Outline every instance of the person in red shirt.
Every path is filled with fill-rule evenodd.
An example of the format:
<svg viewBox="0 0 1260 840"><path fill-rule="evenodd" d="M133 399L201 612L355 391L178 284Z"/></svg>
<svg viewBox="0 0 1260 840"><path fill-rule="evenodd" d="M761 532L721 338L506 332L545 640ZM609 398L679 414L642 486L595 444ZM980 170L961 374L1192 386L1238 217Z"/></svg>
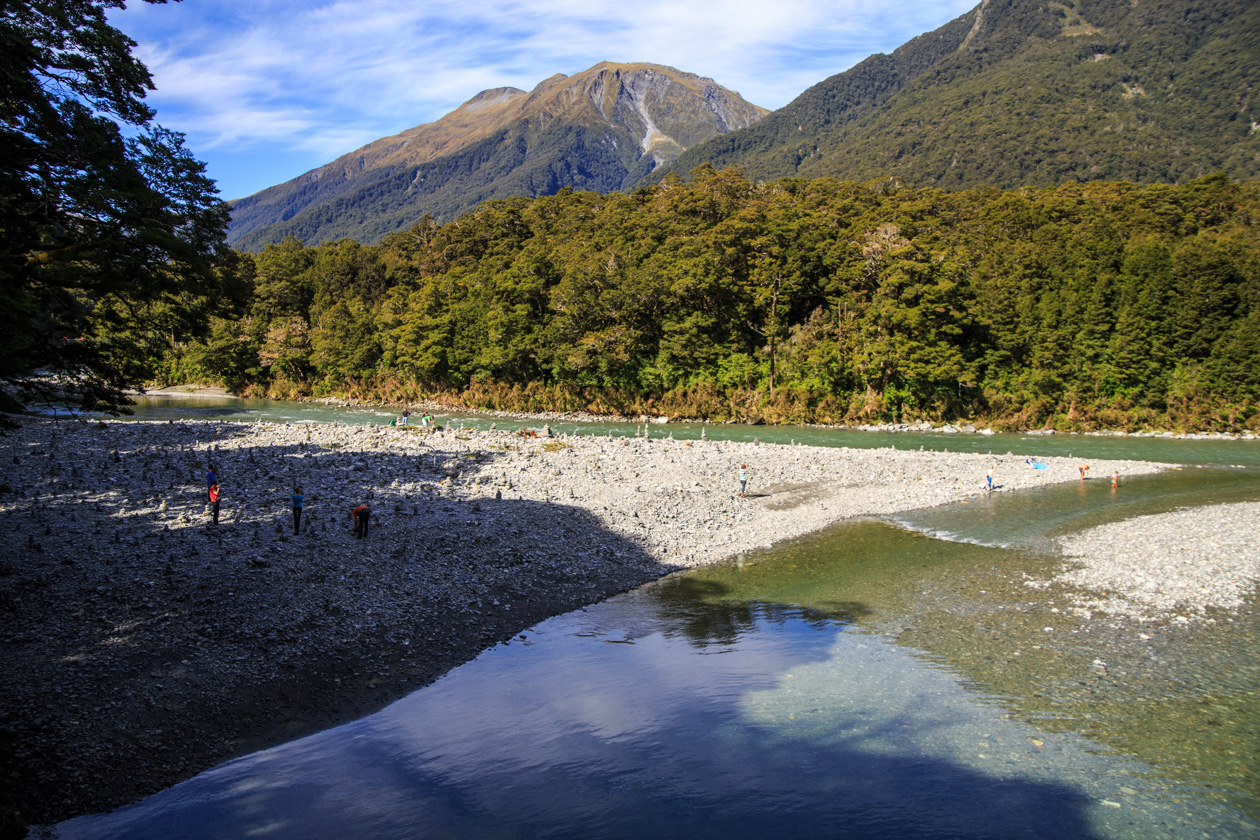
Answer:
<svg viewBox="0 0 1260 840"><path fill-rule="evenodd" d="M213 524L219 524L220 504L220 485L216 482L209 485L208 491L209 499L213 509Z"/></svg>
<svg viewBox="0 0 1260 840"><path fill-rule="evenodd" d="M354 523L354 531L357 538L364 538L367 536L370 516L370 509L365 505L360 505L352 511L351 517Z"/></svg>

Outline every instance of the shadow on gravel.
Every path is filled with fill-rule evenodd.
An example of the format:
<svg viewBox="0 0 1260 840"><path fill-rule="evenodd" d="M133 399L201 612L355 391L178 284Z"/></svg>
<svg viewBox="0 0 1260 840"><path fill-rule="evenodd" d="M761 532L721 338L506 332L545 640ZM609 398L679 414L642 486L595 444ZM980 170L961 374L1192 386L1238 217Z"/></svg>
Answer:
<svg viewBox="0 0 1260 840"><path fill-rule="evenodd" d="M514 499L493 451L469 457L434 436L416 442L418 453L373 453L383 437L372 426L348 431L349 443L332 447L306 441L242 448L229 424L60 424L53 433L21 431L0 439L0 479L9 489L0 499L0 638L0 738L14 749L2 783L27 821L47 822L115 807L231 758L369 714L541 620L634 587L666 572L637 543L607 529L596 516L564 504ZM218 467L224 495L218 527L208 523L204 479L208 460ZM374 508L368 539L354 539L349 512L363 502ZM293 534L289 497L295 483L303 487L307 504L299 534ZM482 499L452 498L451 486Z"/></svg>

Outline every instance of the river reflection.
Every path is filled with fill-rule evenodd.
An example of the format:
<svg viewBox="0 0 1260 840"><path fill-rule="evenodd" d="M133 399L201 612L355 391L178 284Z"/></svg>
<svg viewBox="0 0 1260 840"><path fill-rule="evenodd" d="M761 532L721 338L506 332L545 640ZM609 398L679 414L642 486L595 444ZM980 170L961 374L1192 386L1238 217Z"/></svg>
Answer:
<svg viewBox="0 0 1260 840"><path fill-rule="evenodd" d="M598 609L545 623L513 650L496 649L429 688L365 721L229 764L114 816L64 824L65 837L535 837L821 836L976 837L1091 837L1089 795L1043 774L994 776L967 764L966 748L997 748L1031 758L1034 749L1013 724L994 741L994 709L973 702L954 680L877 641L752 609L752 624L730 641L695 645L692 635L655 632L630 639ZM1096 762L1075 744L1061 748Z"/></svg>

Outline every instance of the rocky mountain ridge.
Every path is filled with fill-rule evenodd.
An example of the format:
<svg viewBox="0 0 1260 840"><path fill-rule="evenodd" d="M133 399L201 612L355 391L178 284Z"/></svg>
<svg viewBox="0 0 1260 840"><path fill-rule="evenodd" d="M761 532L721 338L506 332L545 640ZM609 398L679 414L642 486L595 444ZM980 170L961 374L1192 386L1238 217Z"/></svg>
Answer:
<svg viewBox="0 0 1260 840"><path fill-rule="evenodd" d="M445 222L488 198L548 195L565 186L602 191L628 188L654 169L714 135L746 127L768 113L708 79L659 65L601 63L575 76L553 75L528 92L506 86L481 92L441 119L376 141L300 177L234 203L230 242L248 250L291 234L311 244L347 236L369 242L406 227L427 214Z"/></svg>

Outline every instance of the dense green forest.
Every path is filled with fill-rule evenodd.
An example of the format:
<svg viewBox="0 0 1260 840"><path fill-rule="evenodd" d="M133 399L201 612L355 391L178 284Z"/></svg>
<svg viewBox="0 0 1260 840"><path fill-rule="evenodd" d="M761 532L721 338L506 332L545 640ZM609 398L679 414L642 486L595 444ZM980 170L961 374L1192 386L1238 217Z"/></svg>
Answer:
<svg viewBox="0 0 1260 840"><path fill-rule="evenodd" d="M1244 182L1260 176L1254 95L1260 64L1260 5L1250 0L1144 0L1140 3L1127 0L1008 0L983 4L939 29L911 40L888 55L876 55L804 91L797 99L747 129L718 136L691 149L647 178L651 183L670 171L684 173L704 162L719 168L738 165L753 179L826 176L857 180L894 176L909 184L944 188L1054 186L1068 181L1121 180L1143 183L1183 183L1219 171Z"/></svg>
<svg viewBox="0 0 1260 840"><path fill-rule="evenodd" d="M1099 182L1042 189L941 191L820 179L751 184L737 171L701 167L687 183L676 177L629 194L562 191L551 197L492 201L446 226L428 219L374 247L347 240L309 248L291 238L252 257L254 293L247 317L214 321L209 340L184 344L164 362L170 381L217 380L240 392L284 396L332 394L398 400L432 396L470 407L648 412L718 421L837 422L972 418L1002 427L1235 429L1260 425L1260 186L1215 175L1181 186Z"/></svg>

